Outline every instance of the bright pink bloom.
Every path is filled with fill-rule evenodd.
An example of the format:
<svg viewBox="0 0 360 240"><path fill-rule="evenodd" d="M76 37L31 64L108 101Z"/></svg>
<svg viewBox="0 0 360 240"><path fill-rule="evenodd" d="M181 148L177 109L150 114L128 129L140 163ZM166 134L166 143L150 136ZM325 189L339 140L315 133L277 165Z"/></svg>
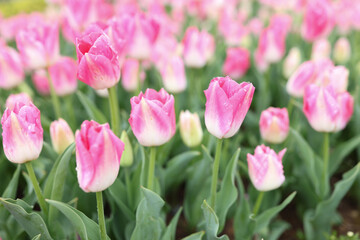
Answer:
<svg viewBox="0 0 360 240"><path fill-rule="evenodd" d="M76 61L69 57L61 57L58 61L49 68L50 76L54 86L55 91L57 95L62 96L74 93L76 91L77 87L77 78L76 74L77 70L77 65Z"/></svg>
<svg viewBox="0 0 360 240"><path fill-rule="evenodd" d="M158 92L152 89L147 89L145 93L140 92L139 96L135 96L131 98L131 112L129 122L135 136L141 145L146 146L159 146L169 141L175 133L176 125L174 103L174 97L170 95L163 89Z"/></svg>
<svg viewBox="0 0 360 240"><path fill-rule="evenodd" d="M139 73L139 61L135 59L126 59L124 62L122 69L122 76L121 83L125 90L129 92L137 90L140 83L144 82L145 76L145 72L143 72Z"/></svg>
<svg viewBox="0 0 360 240"><path fill-rule="evenodd" d="M187 85L185 70L184 64L182 59L178 56L174 56L165 61L164 63L160 68L160 72L162 77L162 81L166 90L172 93L178 93L183 91L186 89Z"/></svg>
<svg viewBox="0 0 360 240"><path fill-rule="evenodd" d="M30 96L26 93L19 93L17 94L12 94L7 98L5 106L10 109L14 109L15 105L20 102L26 105L33 101L32 100Z"/></svg>
<svg viewBox="0 0 360 240"><path fill-rule="evenodd" d="M255 89L251 83L243 82L240 85L229 77L218 77L211 80L210 84L208 89L204 91L206 98L205 121L205 125L210 133L219 139L232 137L239 129L250 107Z"/></svg>
<svg viewBox="0 0 360 240"><path fill-rule="evenodd" d="M37 159L42 149L43 143L43 129L41 125L40 112L38 108L31 102L19 101L9 108L6 108L1 120L2 128L3 146L5 154L9 161L16 163L23 163Z"/></svg>
<svg viewBox="0 0 360 240"><path fill-rule="evenodd" d="M92 25L86 32L86 33L76 40L76 46L78 61L78 70L77 75L78 79L95 89L103 89L113 87L120 80L120 65L117 53L113 48L107 35L96 25Z"/></svg>
<svg viewBox="0 0 360 240"><path fill-rule="evenodd" d="M230 77L234 79L238 79L242 77L247 71L250 67L250 54L248 50L244 48L228 48L226 58L223 67L223 72L225 75L229 75Z"/></svg>
<svg viewBox="0 0 360 240"><path fill-rule="evenodd" d="M215 49L215 44L213 36L204 30L200 32L196 27L189 27L186 31L183 41L184 47L184 61L185 65L189 67L200 68L204 66L210 60L214 53Z"/></svg>
<svg viewBox="0 0 360 240"><path fill-rule="evenodd" d="M342 93L347 91L348 83L349 71L346 67L342 66L337 66L333 67L330 67L325 69L320 73L319 74L316 80L316 83L321 86L326 86L331 85L336 92L338 93Z"/></svg>
<svg viewBox="0 0 360 240"><path fill-rule="evenodd" d="M354 101L352 96L348 92L340 93L335 92L332 86L322 87L313 84L306 87L304 97L303 111L313 129L320 132L336 132L342 130L346 125L350 119L353 113L353 107Z"/></svg>
<svg viewBox="0 0 360 240"><path fill-rule="evenodd" d="M254 155L248 154L247 155L248 169L250 178L255 188L259 191L268 191L273 190L281 186L285 179L283 168L282 159L287 149L284 149L277 154L274 150L264 145L261 145L256 147Z"/></svg>
<svg viewBox="0 0 360 240"><path fill-rule="evenodd" d="M110 129L108 123L101 125L94 121L89 121L85 120L81 125L81 129L76 131L75 137L76 147L76 166L78 181L81 189L86 192L97 192L105 190L113 184L118 174L120 166L120 161L124 148L124 144Z"/></svg>
<svg viewBox="0 0 360 240"><path fill-rule="evenodd" d="M327 59L330 57L331 49L331 45L327 38L326 40L326 38L317 40L313 43L312 50L311 59L315 61L317 61Z"/></svg>
<svg viewBox="0 0 360 240"><path fill-rule="evenodd" d="M260 127L260 132L263 139L268 142L277 144L283 142L286 138L288 134L289 130L289 121L288 112L286 108L276 108L270 107L261 113L259 125Z"/></svg>
<svg viewBox="0 0 360 240"><path fill-rule="evenodd" d="M0 42L0 88L9 89L10 89L19 85L20 83L24 81L24 76L25 78L23 67L19 53L14 49L6 46L5 42Z"/></svg>
<svg viewBox="0 0 360 240"><path fill-rule="evenodd" d="M50 93L50 88L48 80L48 76L46 70L42 69L38 70L36 70L32 75L32 81L36 89L40 94L45 95L49 95Z"/></svg>
<svg viewBox="0 0 360 240"><path fill-rule="evenodd" d="M56 23L46 23L39 21L35 22L26 28L19 31L16 36L16 43L20 53L23 61L25 65L28 69L37 69L46 67L54 63L58 59L59 55L59 34L58 27Z"/></svg>
<svg viewBox="0 0 360 240"><path fill-rule="evenodd" d="M330 1L326 0L312 0L308 1L305 12L304 19L302 25L302 35L306 41L313 41L320 38L328 35L331 31L334 25L334 13Z"/></svg>
<svg viewBox="0 0 360 240"><path fill-rule="evenodd" d="M74 135L70 127L66 121L64 119L60 118L59 120L53 121L50 125L50 135L52 144L55 151L59 154L63 153L66 148L72 143L74 142Z"/></svg>

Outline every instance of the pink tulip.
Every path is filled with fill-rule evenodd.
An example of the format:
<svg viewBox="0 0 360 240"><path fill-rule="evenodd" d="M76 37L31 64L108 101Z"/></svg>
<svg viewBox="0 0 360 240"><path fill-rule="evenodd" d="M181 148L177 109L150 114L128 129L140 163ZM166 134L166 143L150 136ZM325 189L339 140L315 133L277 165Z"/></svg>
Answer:
<svg viewBox="0 0 360 240"><path fill-rule="evenodd" d="M170 95L163 89L158 92L152 89L147 89L145 93L140 92L139 96L135 96L131 98L131 112L129 122L135 136L141 145L146 146L159 146L169 141L175 133L176 125L174 103L174 97Z"/></svg>
<svg viewBox="0 0 360 240"><path fill-rule="evenodd" d="M232 137L239 129L250 107L255 89L251 83L243 82L240 85L229 77L218 77L211 80L210 84L208 89L204 91L206 98L205 121L205 125L210 133L219 139Z"/></svg>
<svg viewBox="0 0 360 240"><path fill-rule="evenodd" d="M0 41L0 88L9 89L13 88L17 86L22 82L24 81L24 76L25 78L23 67L20 56L16 50L12 48L6 46L5 42Z"/></svg>
<svg viewBox="0 0 360 240"><path fill-rule="evenodd" d="M330 42L326 39L321 39L317 40L313 43L311 59L315 61L317 61L327 59L330 57L331 50L331 46Z"/></svg>
<svg viewBox="0 0 360 240"><path fill-rule="evenodd" d="M289 52L289 53L285 59L284 61L283 68L283 73L286 78L288 78L294 73L301 63L301 53L299 48L295 47L293 47Z"/></svg>
<svg viewBox="0 0 360 240"><path fill-rule="evenodd" d="M20 101L13 105L9 104L11 108L6 108L1 120L2 128L3 146L5 154L9 161L16 163L23 163L34 160L38 158L42 149L43 143L43 129L41 125L40 111L32 102Z"/></svg>
<svg viewBox="0 0 360 240"><path fill-rule="evenodd" d="M112 87L117 84L120 78L120 65L117 53L113 48L107 35L106 36L100 27L92 24L82 37L76 39L76 46L78 61L78 70L77 75L78 79L95 89L103 89Z"/></svg>
<svg viewBox="0 0 360 240"><path fill-rule="evenodd" d="M313 84L306 87L304 97L304 102L303 109L304 113L313 129L320 132L336 132L342 130L346 125L350 119L353 113L353 107L354 101L352 96L348 92L340 93L335 92L332 86L322 87Z"/></svg>
<svg viewBox="0 0 360 240"><path fill-rule="evenodd" d="M223 72L225 75L229 75L231 78L238 79L242 77L247 71L250 67L250 54L248 50L244 48L228 48L227 50L227 54L223 67Z"/></svg>
<svg viewBox="0 0 360 240"><path fill-rule="evenodd" d="M204 30L200 32L196 27L189 27L186 31L183 41L184 47L184 62L186 66L191 67L198 68L202 68L210 60L214 53L215 49L215 44L213 36Z"/></svg>
<svg viewBox="0 0 360 240"><path fill-rule="evenodd" d="M42 95L50 95L50 88L48 80L48 76L46 70L42 69L38 70L36 70L32 75L32 80L35 87L38 92Z"/></svg>
<svg viewBox="0 0 360 240"><path fill-rule="evenodd" d="M183 91L186 89L187 85L185 70L184 64L182 59L181 58L177 56L173 56L166 61L164 63L160 68L160 72L162 77L162 81L166 90L172 93L178 93Z"/></svg>
<svg viewBox="0 0 360 240"><path fill-rule="evenodd" d="M122 78L121 83L125 90L129 92L134 91L138 89L138 85L144 82L145 76L145 72L141 72L139 75L140 68L140 64L138 60L134 59L126 59L123 65L122 70Z"/></svg>
<svg viewBox="0 0 360 240"><path fill-rule="evenodd" d="M261 54L266 62L271 63L279 62L285 53L285 35L279 34L279 32L275 31L275 29L269 27L265 29L264 29L261 34L259 38L259 43L257 51Z"/></svg>
<svg viewBox="0 0 360 240"><path fill-rule="evenodd" d="M342 63L343 64L349 61L349 60L351 56L351 46L347 38L342 37L337 40L334 47L333 56L334 60L338 63Z"/></svg>
<svg viewBox="0 0 360 240"><path fill-rule="evenodd" d="M331 31L334 25L334 13L330 1L326 0L311 0L313 1L308 1L305 12L304 19L302 25L302 35L306 41L313 41L320 38L328 35Z"/></svg>
<svg viewBox="0 0 360 240"><path fill-rule="evenodd" d="M321 86L326 86L331 85L335 91L336 92L338 93L342 93L347 91L348 83L349 71L346 67L342 66L336 66L334 67L330 67L325 69L320 73L319 74L316 80L316 83Z"/></svg>
<svg viewBox="0 0 360 240"><path fill-rule="evenodd" d="M52 144L55 151L59 154L63 153L68 146L72 143L74 142L74 135L70 127L66 121L60 118L59 120L53 121L50 125L50 135Z"/></svg>
<svg viewBox="0 0 360 240"><path fill-rule="evenodd" d="M74 93L76 91L77 87L77 78L76 73L77 69L77 65L76 61L69 57L61 57L56 63L51 66L50 66L49 70L50 76L54 86L55 91L57 95L62 96Z"/></svg>
<svg viewBox="0 0 360 240"><path fill-rule="evenodd" d="M110 129L108 123L101 125L94 121L89 121L85 120L81 125L81 129L76 131L75 137L76 147L76 166L78 181L81 189L86 192L100 192L111 186L115 180L118 174L120 165L120 161L124 148L124 144Z"/></svg>
<svg viewBox="0 0 360 240"><path fill-rule="evenodd" d="M59 55L59 33L57 24L51 23L46 23L39 21L33 23L25 29L19 31L16 36L16 43L20 53L23 61L25 65L28 69L37 69L46 67L54 63L58 59Z"/></svg>
<svg viewBox="0 0 360 240"><path fill-rule="evenodd" d="M14 109L16 104L16 103L20 102L26 105L33 101L32 100L30 96L26 93L20 93L18 94L12 94L7 98L5 106L7 107L5 108Z"/></svg>
<svg viewBox="0 0 360 240"><path fill-rule="evenodd" d="M283 142L286 138L289 132L289 121L288 112L286 108L276 108L270 107L262 112L260 118L259 127L260 125L260 132L263 139L267 142L277 144Z"/></svg>
<svg viewBox="0 0 360 240"><path fill-rule="evenodd" d="M280 187L285 180L283 168L282 159L287 149L284 149L277 154L274 150L264 145L261 145L256 147L254 155L247 154L248 168L250 179L254 186L258 191L268 191L273 190Z"/></svg>

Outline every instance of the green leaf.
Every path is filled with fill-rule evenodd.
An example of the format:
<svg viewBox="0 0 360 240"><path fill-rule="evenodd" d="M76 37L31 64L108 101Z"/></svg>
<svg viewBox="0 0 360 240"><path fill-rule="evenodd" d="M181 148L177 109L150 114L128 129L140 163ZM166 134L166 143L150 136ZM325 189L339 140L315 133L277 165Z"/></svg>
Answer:
<svg viewBox="0 0 360 240"><path fill-rule="evenodd" d="M136 215L136 225L133 233L130 240L136 240L140 239L143 240L147 240L160 239L165 224L161 218L160 219L160 214L161 210L165 203L161 198L161 197L154 192L143 187L142 190L144 197L141 201L138 207Z"/></svg>
<svg viewBox="0 0 360 240"><path fill-rule="evenodd" d="M4 191L2 195L3 198L15 198L17 190L19 177L21 169L21 164L18 164L16 171L15 171L11 180L7 187Z"/></svg>
<svg viewBox="0 0 360 240"><path fill-rule="evenodd" d="M185 179L185 174L183 174L188 166L189 166L190 161L195 157L200 155L200 153L196 151L189 151L178 155L170 160L169 161L165 170L165 189L167 190Z"/></svg>
<svg viewBox="0 0 360 240"><path fill-rule="evenodd" d="M202 238L205 233L204 231L200 231L202 232L198 232L190 235L182 239L183 240L202 240Z"/></svg>
<svg viewBox="0 0 360 240"><path fill-rule="evenodd" d="M217 234L219 226L219 222L218 218L215 213L213 209L207 204L206 200L204 200L202 205L201 206L202 210L203 208L204 219L205 217L206 235L208 240L227 240L229 239L226 235L220 236L222 237L217 237Z"/></svg>
<svg viewBox="0 0 360 240"><path fill-rule="evenodd" d="M288 222L280 221L276 221L271 227L271 232L267 240L275 240L279 239L279 238L284 232L285 231L291 227L291 226Z"/></svg>
<svg viewBox="0 0 360 240"><path fill-rule="evenodd" d="M335 148L330 155L329 172L329 176L330 176L335 173L335 172L346 156L348 156L354 149L360 145L360 136L356 136L351 139L343 143L342 143Z"/></svg>
<svg viewBox="0 0 360 240"><path fill-rule="evenodd" d="M98 224L96 223L85 215L85 214L69 205L58 201L52 200L47 199L46 201L51 205L55 207L67 217L70 222L71 220L71 222L82 240L88 240L86 239L96 240L96 239L100 240L100 233Z"/></svg>
<svg viewBox="0 0 360 240"><path fill-rule="evenodd" d="M175 240L176 228L178 221L179 218L182 211L182 208L180 208L172 219L168 227L167 227L165 232L162 238L162 240Z"/></svg>
<svg viewBox="0 0 360 240"><path fill-rule="evenodd" d="M32 238L32 240L40 240L41 238L41 234L38 235Z"/></svg>
<svg viewBox="0 0 360 240"><path fill-rule="evenodd" d="M41 234L41 240L50 240L52 239L49 233L44 221L38 213L32 212L30 211L31 207L26 205L26 203L22 201L0 198L0 201L3 205L13 216L31 238L35 237L39 234Z"/></svg>
<svg viewBox="0 0 360 240"><path fill-rule="evenodd" d="M325 234L330 232L331 224L337 208L340 202L345 195L348 191L354 182L360 170L360 162L357 165L343 175L343 179L335 184L335 188L331 196L327 199L319 203L314 212L314 210L307 211L304 216L304 227L306 239L315 239L319 240L321 239L325 239Z"/></svg>
<svg viewBox="0 0 360 240"><path fill-rule="evenodd" d="M108 122L106 118L101 111L97 108L93 102L86 97L87 96L82 93L83 92L77 91L76 94L80 101L81 102L90 118L91 119L96 121L97 122L102 124Z"/></svg>
<svg viewBox="0 0 360 240"><path fill-rule="evenodd" d="M240 152L240 148L238 148L229 162L226 168L226 169L223 181L222 181L220 190L217 194L217 199L215 208L219 221L220 224L218 232L221 232L225 224L226 218L227 213L229 209L233 204L236 200L238 195L237 190L234 183L235 174L237 165L237 161L239 157Z"/></svg>
<svg viewBox="0 0 360 240"><path fill-rule="evenodd" d="M296 192L294 192L288 196L281 204L272 208L268 209L253 219L256 221L256 225L255 232L258 232L264 228L267 227L271 220L273 218L281 211L292 201L296 194Z"/></svg>

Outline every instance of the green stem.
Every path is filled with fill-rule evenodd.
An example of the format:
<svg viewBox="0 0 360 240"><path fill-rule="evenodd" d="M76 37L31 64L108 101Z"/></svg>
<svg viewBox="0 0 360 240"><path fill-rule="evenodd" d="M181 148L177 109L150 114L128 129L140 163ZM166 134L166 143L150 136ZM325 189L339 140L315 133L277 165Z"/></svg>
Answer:
<svg viewBox="0 0 360 240"><path fill-rule="evenodd" d="M37 179L33 169L31 161L30 162L26 162L25 165L28 173L33 185L34 189L36 195L40 206L43 213L45 219L48 215L48 209L43 195L41 190Z"/></svg>
<svg viewBox="0 0 360 240"><path fill-rule="evenodd" d="M288 112L289 119L291 119L292 109L293 111L294 103L295 100L292 96L289 100L287 108Z"/></svg>
<svg viewBox="0 0 360 240"><path fill-rule="evenodd" d="M106 240L107 236L106 234L105 219L104 212L103 201L102 192L100 191L101 192L96 192L97 207L98 215L98 220L100 229L101 239L102 240Z"/></svg>
<svg viewBox="0 0 360 240"><path fill-rule="evenodd" d="M74 110L73 98L72 95L68 95L70 96L66 96L65 99L66 106L69 118L69 122L71 127L74 128L76 127L76 118Z"/></svg>
<svg viewBox="0 0 360 240"><path fill-rule="evenodd" d="M212 181L211 186L210 205L212 209L215 209L216 198L216 194L218 178L219 167L220 163L220 159L222 148L222 144L223 140L221 139L217 139L217 144L215 158L213 166Z"/></svg>
<svg viewBox="0 0 360 240"><path fill-rule="evenodd" d="M256 215L260 209L261 204L264 196L264 192L260 191L258 196L254 207L253 210L253 214Z"/></svg>
<svg viewBox="0 0 360 240"><path fill-rule="evenodd" d="M132 191L130 179L130 170L131 169L127 168L125 170L124 168L125 174L125 179L127 190L127 195L126 193L127 197L128 203L130 205L132 205Z"/></svg>
<svg viewBox="0 0 360 240"><path fill-rule="evenodd" d="M49 85L51 98L55 113L56 119L62 118L61 117L61 111L60 102L58 97L55 91L53 83L51 79L51 76L49 72L49 68L47 68L47 77Z"/></svg>
<svg viewBox="0 0 360 240"><path fill-rule="evenodd" d="M328 191L328 173L329 155L329 133L324 133L323 146L323 157L324 161L322 177L322 182L323 198L327 195Z"/></svg>
<svg viewBox="0 0 360 240"><path fill-rule="evenodd" d="M150 150L150 160L148 172L148 179L147 183L148 185L148 189L153 190L154 177L155 167L156 153L156 149L155 147L151 147Z"/></svg>
<svg viewBox="0 0 360 240"><path fill-rule="evenodd" d="M108 89L109 95L109 100L111 119L111 125L112 131L116 134L114 135L120 136L120 119L119 108L117 98L117 87L115 84L115 86Z"/></svg>

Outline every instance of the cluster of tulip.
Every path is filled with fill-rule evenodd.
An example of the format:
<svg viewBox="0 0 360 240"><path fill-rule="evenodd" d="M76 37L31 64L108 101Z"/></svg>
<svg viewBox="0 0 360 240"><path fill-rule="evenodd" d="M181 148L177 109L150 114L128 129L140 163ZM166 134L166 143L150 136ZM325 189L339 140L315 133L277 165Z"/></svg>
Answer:
<svg viewBox="0 0 360 240"><path fill-rule="evenodd" d="M306 239L324 239L333 224L330 215L335 215L337 206L358 177L360 163L351 168L331 191L330 179L344 159L360 145L360 138L337 134L335 140L342 144L330 154L330 133L340 132L347 126L359 105L347 89L356 75L350 42L345 36L337 39L331 56L330 33L338 32L344 35L359 27L360 3L349 0L336 1L324 0L303 1L299 0L220 1L216 0L156 1L51 0L43 13L22 14L8 18L0 18L0 89L7 102L1 120L3 149L7 160L19 164L0 200L0 239L21 238L24 231L34 239L72 238L91 239L171 240L175 238L176 227L182 208L178 210L167 227L161 212L167 192L184 191L184 205L184 217L190 226L202 230L183 239L191 240L214 239L228 239L226 233L219 238L228 217L234 219L234 237L241 240L262 237L277 239L289 225L273 218L295 198L295 192L279 204L283 198L278 188L284 184L284 192L296 191L304 203L298 203L303 220ZM28 169L24 174L29 189L22 201L17 193L21 163ZM83 213L93 215L92 198L82 193L96 192L98 224ZM310 145L321 146L314 131L324 133L321 158ZM69 169L74 148L76 153L76 168ZM12 232L13 221L6 221L9 214L20 224ZM79 193L72 179L75 169L76 181L83 192ZM110 208L109 218L105 221L104 205ZM28 206L37 202L40 207L40 212ZM291 160L283 167L285 152ZM278 69L284 57L282 76ZM64 215L74 226L64 223ZM52 106L44 100L50 95ZM56 162L44 160L58 156ZM287 50L289 38L293 47ZM246 155L240 155L240 144ZM347 12L338 17L335 12ZM242 183L247 178L252 184ZM244 130L238 133L244 121ZM47 144L48 136L53 146ZM231 159L228 152L235 152ZM256 5L256 17L252 14ZM108 109L104 101L108 97ZM258 46L252 43L257 38ZM247 159L247 164L238 158Z"/></svg>

